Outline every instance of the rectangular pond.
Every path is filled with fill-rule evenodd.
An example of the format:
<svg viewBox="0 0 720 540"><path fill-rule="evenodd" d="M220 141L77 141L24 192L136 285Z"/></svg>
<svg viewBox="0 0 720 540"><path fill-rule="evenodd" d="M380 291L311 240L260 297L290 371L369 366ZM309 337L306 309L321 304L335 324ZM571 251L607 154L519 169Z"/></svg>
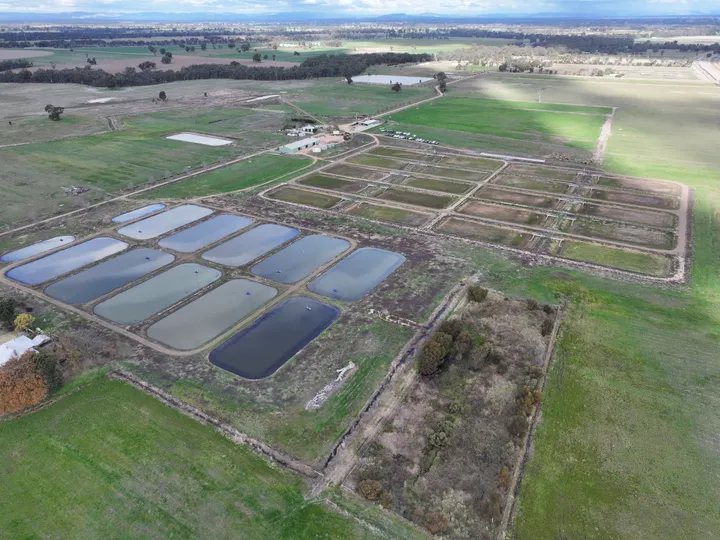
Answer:
<svg viewBox="0 0 720 540"><path fill-rule="evenodd" d="M236 267L242 266L252 261L298 236L300 232L296 229L274 224L263 224L255 228L213 248L203 254L202 258L206 260L227 266Z"/></svg>
<svg viewBox="0 0 720 540"><path fill-rule="evenodd" d="M151 239L188 224L203 218L214 212L210 209L194 205L183 205L171 209L167 211L126 226L119 229L118 233L124 236L139 240L144 240Z"/></svg>
<svg viewBox="0 0 720 540"><path fill-rule="evenodd" d="M107 237L98 237L12 269L6 275L10 278L28 285L36 285L53 279L82 267L96 262L127 249L129 244L116 239Z"/></svg>
<svg viewBox="0 0 720 540"><path fill-rule="evenodd" d="M20 261L69 244L75 240L75 236L57 236L25 247L8 253L0 257L0 261L9 263Z"/></svg>
<svg viewBox="0 0 720 540"><path fill-rule="evenodd" d="M223 146L232 144L233 141L216 137L201 135L190 133L180 133L178 134L166 137L167 139L193 143L211 146Z"/></svg>
<svg viewBox="0 0 720 540"><path fill-rule="evenodd" d="M45 293L54 298L70 304L79 304L93 300L146 275L173 262L175 257L169 253L149 248L139 248L103 262L93 267L56 282L46 288Z"/></svg>
<svg viewBox="0 0 720 540"><path fill-rule="evenodd" d="M200 347L218 336L258 309L277 295L277 289L246 279L238 279L227 282L190 303L150 326L147 333L150 338L178 350L192 350Z"/></svg>
<svg viewBox="0 0 720 540"><path fill-rule="evenodd" d="M296 242L269 257L263 261L253 266L251 270L252 273L282 283L294 283L307 277L319 267L329 262L350 247L350 243L345 240L322 235L311 235L302 238Z"/></svg>
<svg viewBox="0 0 720 540"><path fill-rule="evenodd" d="M403 255L389 251L375 248L361 248L345 258L308 284L308 288L312 291L328 297L346 301L358 300L367 294L400 266L406 259Z"/></svg>
<svg viewBox="0 0 720 540"><path fill-rule="evenodd" d="M340 309L306 297L291 297L261 317L250 326L240 331L210 353L209 359L213 365L247 379L260 379L270 376L333 323L340 315Z"/></svg>
<svg viewBox="0 0 720 540"><path fill-rule="evenodd" d="M123 223L135 220L146 215L151 214L160 210L164 209L166 205L161 203L156 203L139 208L122 214L112 218L112 222L117 223Z"/></svg>
<svg viewBox="0 0 720 540"><path fill-rule="evenodd" d="M434 80L432 77L419 77L395 75L360 75L352 77L353 82L370 84L387 85L391 85L398 82L402 85L410 86Z"/></svg>
<svg viewBox="0 0 720 540"><path fill-rule="evenodd" d="M137 324L159 313L217 280L223 275L219 270L193 263L185 263L172 268L142 283L124 291L94 306L94 312L98 315L114 322L125 325Z"/></svg>
<svg viewBox="0 0 720 540"><path fill-rule="evenodd" d="M161 247L170 249L184 253L190 253L198 250L244 228L248 227L253 223L253 219L232 215L221 215L207 220L163 239L158 243Z"/></svg>

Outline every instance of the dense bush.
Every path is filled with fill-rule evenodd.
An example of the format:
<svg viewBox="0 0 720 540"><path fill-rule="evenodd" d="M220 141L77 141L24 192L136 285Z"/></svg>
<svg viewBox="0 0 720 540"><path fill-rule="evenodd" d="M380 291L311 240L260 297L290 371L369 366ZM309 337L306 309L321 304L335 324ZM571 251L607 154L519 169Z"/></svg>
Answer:
<svg viewBox="0 0 720 540"><path fill-rule="evenodd" d="M425 517L424 524L425 528L433 534L438 534L445 531L448 527L449 523L449 519L441 512L428 512Z"/></svg>
<svg viewBox="0 0 720 540"><path fill-rule="evenodd" d="M393 502L393 498L392 493L388 492L389 491L386 491L382 492L379 498L379 502L384 508L388 509L392 507Z"/></svg>
<svg viewBox="0 0 720 540"><path fill-rule="evenodd" d="M366 479L361 481L358 485L358 492L366 499L372 501L377 501L380 497L383 491L381 483L376 480Z"/></svg>
<svg viewBox="0 0 720 540"><path fill-rule="evenodd" d="M550 334L552 332L553 328L553 322L549 319L545 319L542 324L541 329L541 334L542 336L546 336Z"/></svg>
<svg viewBox="0 0 720 540"><path fill-rule="evenodd" d="M37 369L33 357L34 353L27 353L21 357L11 359L0 368L0 414L4 414L18 411L41 402L48 396L49 390L45 378Z"/></svg>
<svg viewBox="0 0 720 540"><path fill-rule="evenodd" d="M43 350L41 350L31 355L35 370L43 379L47 388L49 393L53 393L62 386L62 374L56 357L53 355Z"/></svg>
<svg viewBox="0 0 720 540"><path fill-rule="evenodd" d="M22 68L29 68L33 66L33 63L27 60L23 59L14 59L10 60L0 61L0 72L3 71Z"/></svg>
<svg viewBox="0 0 720 540"><path fill-rule="evenodd" d="M480 504L480 512L483 517L492 522L498 522L502 515L503 501L501 495L497 493L493 493L489 498L483 498Z"/></svg>
<svg viewBox="0 0 720 540"><path fill-rule="evenodd" d="M486 289L477 285L471 285L468 289L467 293L468 299L473 302L481 302L485 300L488 294L488 289Z"/></svg>
<svg viewBox="0 0 720 540"><path fill-rule="evenodd" d="M10 298L0 298L0 326L2 326L8 330L12 330L14 326L14 322L16 314L16 307L17 305L14 299Z"/></svg>
<svg viewBox="0 0 720 540"><path fill-rule="evenodd" d="M453 420L444 420L437 425L430 433L428 437L428 443L432 448L440 449L446 446L451 436L455 426Z"/></svg>
<svg viewBox="0 0 720 540"><path fill-rule="evenodd" d="M528 422L527 417L523 414L516 414L510 421L508 425L508 433L512 436L518 438L522 438L526 434L528 427Z"/></svg>
<svg viewBox="0 0 720 540"><path fill-rule="evenodd" d="M23 331L29 329L33 325L35 321L35 317L27 313L23 313L19 315L14 319L14 326L15 330L19 331Z"/></svg>
<svg viewBox="0 0 720 540"><path fill-rule="evenodd" d="M451 335L439 331L434 334L432 338L425 343L420 355L419 366L419 370L422 375L429 376L436 373L445 360L446 356L450 353L453 343L453 339Z"/></svg>

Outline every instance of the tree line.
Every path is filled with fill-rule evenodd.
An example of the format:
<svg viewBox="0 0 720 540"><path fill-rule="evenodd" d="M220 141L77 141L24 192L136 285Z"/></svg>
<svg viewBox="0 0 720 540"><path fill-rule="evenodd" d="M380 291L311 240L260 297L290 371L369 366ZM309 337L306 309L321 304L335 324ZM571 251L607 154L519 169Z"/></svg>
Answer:
<svg viewBox="0 0 720 540"><path fill-rule="evenodd" d="M265 81L280 80L297 80L318 78L355 76L361 74L370 66L385 64L389 65L424 62L431 60L432 56L428 54L390 53L376 53L355 55L320 55L309 58L300 64L291 68L246 66L236 62L225 64L198 64L182 68L177 71L166 71L147 69L138 71L134 68L126 68L122 73L110 74L101 69L93 69L89 67L59 70L51 69L38 69L33 72L25 69L0 73L0 83L70 83L109 88L129 86L142 86L189 80L214 79L255 80Z"/></svg>
<svg viewBox="0 0 720 540"><path fill-rule="evenodd" d="M0 61L0 72L8 70L33 67L33 63L27 60L23 59L14 59L12 60L8 60Z"/></svg>

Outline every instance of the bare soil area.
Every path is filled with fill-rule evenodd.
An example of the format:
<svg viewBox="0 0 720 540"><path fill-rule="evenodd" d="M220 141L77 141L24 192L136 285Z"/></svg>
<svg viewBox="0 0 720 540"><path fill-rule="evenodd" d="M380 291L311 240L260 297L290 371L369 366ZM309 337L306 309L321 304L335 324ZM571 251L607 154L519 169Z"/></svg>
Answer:
<svg viewBox="0 0 720 540"><path fill-rule="evenodd" d="M462 205L457 211L464 214L491 219L535 226L539 225L545 218L547 214L518 209L508 206L485 204L471 200Z"/></svg>
<svg viewBox="0 0 720 540"><path fill-rule="evenodd" d="M584 196L588 198L601 200L611 202L621 203L660 209L677 209L679 206L679 201L674 198L659 196L645 195L596 189L591 189Z"/></svg>
<svg viewBox="0 0 720 540"><path fill-rule="evenodd" d="M491 186L485 186L475 193L475 197L497 201L529 206L533 206L542 208L553 209L559 208L563 204L563 200L552 197L547 197L518 192L502 189L498 189Z"/></svg>
<svg viewBox="0 0 720 540"><path fill-rule="evenodd" d="M605 205L600 205L585 203L580 205L578 213L591 216L603 217L615 220L633 222L653 227L670 228L677 226L677 217L671 213L647 211L636 209L623 208Z"/></svg>
<svg viewBox="0 0 720 540"><path fill-rule="evenodd" d="M519 299L510 299L491 292L484 301L467 303L461 315L442 324L438 331L454 339L451 351L437 374L420 377L374 442L365 446L363 456L348 484L366 498L373 500L424 527L432 533L453 539L490 538L499 523L516 464L523 450L522 442L528 427L528 417L542 397L543 362L555 313L554 308Z"/></svg>

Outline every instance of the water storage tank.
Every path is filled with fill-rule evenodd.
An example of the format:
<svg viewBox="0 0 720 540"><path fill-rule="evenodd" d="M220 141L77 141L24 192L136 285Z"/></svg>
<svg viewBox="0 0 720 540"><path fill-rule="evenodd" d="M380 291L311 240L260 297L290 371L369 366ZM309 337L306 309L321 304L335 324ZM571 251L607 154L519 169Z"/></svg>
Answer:
<svg viewBox="0 0 720 540"><path fill-rule="evenodd" d="M322 149L320 148L314 147L316 148L312 148L312 152L317 154L321 153Z"/></svg>

